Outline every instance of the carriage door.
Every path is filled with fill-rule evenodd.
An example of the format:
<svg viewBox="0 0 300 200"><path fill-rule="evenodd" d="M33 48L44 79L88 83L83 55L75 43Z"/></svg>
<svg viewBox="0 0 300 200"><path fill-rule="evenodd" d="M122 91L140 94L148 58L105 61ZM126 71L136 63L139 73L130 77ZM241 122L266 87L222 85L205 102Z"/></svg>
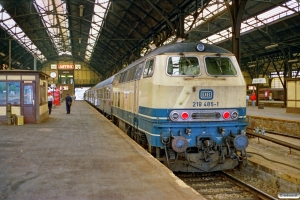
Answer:
<svg viewBox="0 0 300 200"><path fill-rule="evenodd" d="M139 107L138 103L139 91L139 81L137 80L135 81L134 82L134 95L133 99L134 97L133 104L133 111L136 115L138 113L138 109Z"/></svg>
<svg viewBox="0 0 300 200"><path fill-rule="evenodd" d="M22 88L22 97L24 98L21 98L22 110L22 114L24 117L24 122L31 123L35 123L36 121L35 102L36 104L35 95L35 83L23 83Z"/></svg>

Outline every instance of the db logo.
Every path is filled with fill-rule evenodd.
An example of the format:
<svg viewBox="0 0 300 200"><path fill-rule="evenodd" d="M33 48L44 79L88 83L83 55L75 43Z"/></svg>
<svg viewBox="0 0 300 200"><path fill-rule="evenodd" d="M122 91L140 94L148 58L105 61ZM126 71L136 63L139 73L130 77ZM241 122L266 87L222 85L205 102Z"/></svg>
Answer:
<svg viewBox="0 0 300 200"><path fill-rule="evenodd" d="M209 89L203 89L199 91L199 99L202 100L212 100L214 96L214 94L213 90Z"/></svg>

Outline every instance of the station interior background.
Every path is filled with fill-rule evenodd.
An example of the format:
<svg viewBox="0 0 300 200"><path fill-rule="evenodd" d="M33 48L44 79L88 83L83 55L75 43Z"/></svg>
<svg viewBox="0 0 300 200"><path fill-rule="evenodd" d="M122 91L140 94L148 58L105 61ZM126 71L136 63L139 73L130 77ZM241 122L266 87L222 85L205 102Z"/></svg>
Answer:
<svg viewBox="0 0 300 200"><path fill-rule="evenodd" d="M0 56L1 70L39 70L49 75L55 71L55 78L50 79L49 85L54 84L56 88L61 87L70 89L80 100L82 91L109 77L152 50L153 46L157 47L172 42L180 40L195 40L205 43L215 44L232 52L236 55L248 86L248 94L256 87L251 83L254 78L265 78L267 82L261 86L267 88L279 88L286 90L286 78L300 78L300 22L299 18L300 2L296 0L255 0L236 1L214 0L159 0L135 1L98 0L92 1L70 0L35 0L31 1L23 0L0 0L1 15L0 28ZM59 66L68 66L59 70Z"/></svg>

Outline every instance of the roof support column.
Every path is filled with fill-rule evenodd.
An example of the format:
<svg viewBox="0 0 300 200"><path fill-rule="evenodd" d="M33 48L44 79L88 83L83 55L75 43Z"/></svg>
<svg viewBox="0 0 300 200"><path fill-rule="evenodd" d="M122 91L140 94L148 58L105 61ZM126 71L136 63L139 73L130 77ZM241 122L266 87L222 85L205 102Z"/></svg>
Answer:
<svg viewBox="0 0 300 200"><path fill-rule="evenodd" d="M184 29L184 18L185 20L184 12L181 10L179 18L177 33L177 38L185 38Z"/></svg>
<svg viewBox="0 0 300 200"><path fill-rule="evenodd" d="M240 31L243 13L244 12L247 1L248 0L233 0L232 3L232 5L230 5L228 1L225 1L225 3L231 19L232 33L232 51L235 55L239 64L240 64Z"/></svg>
<svg viewBox="0 0 300 200"><path fill-rule="evenodd" d="M11 39L9 39L9 54L8 52L9 56L8 54L8 60L9 70L12 70L11 63Z"/></svg>
<svg viewBox="0 0 300 200"><path fill-rule="evenodd" d="M37 57L38 56L34 55L34 71L37 71Z"/></svg>

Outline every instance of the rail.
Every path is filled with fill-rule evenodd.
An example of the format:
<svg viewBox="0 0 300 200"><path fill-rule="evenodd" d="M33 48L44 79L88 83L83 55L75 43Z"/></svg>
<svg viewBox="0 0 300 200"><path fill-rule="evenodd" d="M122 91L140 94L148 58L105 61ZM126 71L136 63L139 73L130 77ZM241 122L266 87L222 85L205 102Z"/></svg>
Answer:
<svg viewBox="0 0 300 200"><path fill-rule="evenodd" d="M237 178L225 172L219 171L218 172L198 173L191 173L185 172L175 173L176 176L203 196L207 199L234 199L245 200L254 199L269 200L273 200L278 199L271 195Z"/></svg>
<svg viewBox="0 0 300 200"><path fill-rule="evenodd" d="M280 145L290 148L290 150L292 149L300 151L300 146L295 145L290 143L279 140L271 137L260 134L255 133L247 131L246 133L249 135L254 136L259 138L263 138L264 139Z"/></svg>
<svg viewBox="0 0 300 200"><path fill-rule="evenodd" d="M258 199L266 199L274 200L278 199L261 190L241 180L225 172L222 172L225 176L233 180L239 186L250 192L255 195Z"/></svg>

